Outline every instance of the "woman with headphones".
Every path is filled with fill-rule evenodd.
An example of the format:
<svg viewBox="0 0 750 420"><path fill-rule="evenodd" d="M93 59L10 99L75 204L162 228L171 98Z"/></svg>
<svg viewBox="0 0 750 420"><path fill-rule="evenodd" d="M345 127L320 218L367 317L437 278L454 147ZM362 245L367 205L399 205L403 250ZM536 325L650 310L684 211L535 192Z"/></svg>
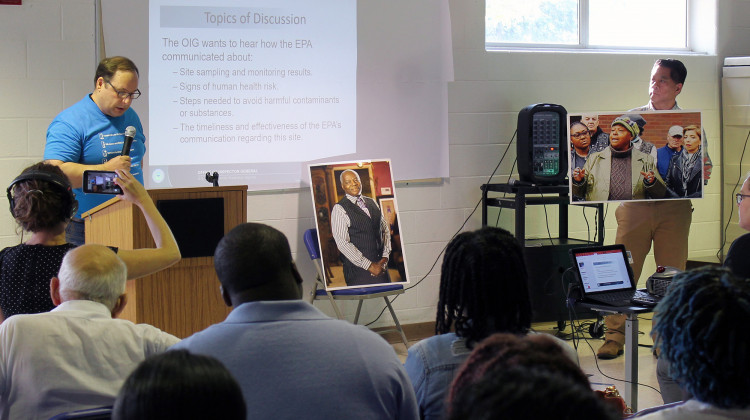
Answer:
<svg viewBox="0 0 750 420"><path fill-rule="evenodd" d="M24 243L0 250L0 308L3 319L16 314L46 312L54 308L49 291L50 279L57 275L64 255L76 246L65 241L65 228L77 209L77 202L67 178L58 167L41 162L27 168L11 184L7 190L11 213L22 230L31 233L31 237ZM177 263L181 257L178 246L170 229L143 186L129 172L118 170L116 182L124 193L119 197L138 206L142 211L157 248L129 250L113 249L126 264L129 280L153 273Z"/></svg>

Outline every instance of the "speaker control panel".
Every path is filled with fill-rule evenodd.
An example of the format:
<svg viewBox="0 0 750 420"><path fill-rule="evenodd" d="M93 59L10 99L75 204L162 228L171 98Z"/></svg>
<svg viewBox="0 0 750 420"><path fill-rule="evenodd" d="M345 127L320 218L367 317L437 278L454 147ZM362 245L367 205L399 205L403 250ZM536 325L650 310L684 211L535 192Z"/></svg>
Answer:
<svg viewBox="0 0 750 420"><path fill-rule="evenodd" d="M549 176L556 175L560 169L560 149L559 151L560 115L556 112L548 112L544 111L533 114L532 119L532 128L531 133L532 139L532 169L534 174L541 176Z"/></svg>

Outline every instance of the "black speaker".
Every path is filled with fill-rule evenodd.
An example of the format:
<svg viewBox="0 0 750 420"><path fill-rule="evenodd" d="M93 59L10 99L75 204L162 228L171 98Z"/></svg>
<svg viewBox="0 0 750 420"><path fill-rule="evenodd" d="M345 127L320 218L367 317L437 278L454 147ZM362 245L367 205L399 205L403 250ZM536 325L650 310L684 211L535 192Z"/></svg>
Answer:
<svg viewBox="0 0 750 420"><path fill-rule="evenodd" d="M571 282L574 282L574 273L570 273L563 278L563 274L572 264L569 254L569 249L581 247L581 244L557 244L559 245L536 246L528 246L524 248L524 258L528 273L528 283L530 299L532 304L533 322L565 321L569 319L569 314L567 306L567 292ZM590 311L576 309L576 318L595 318L596 314Z"/></svg>
<svg viewBox="0 0 750 420"><path fill-rule="evenodd" d="M517 158L519 178L522 181L540 185L564 185L567 174L567 111L561 105L549 104L534 104L526 107L519 112L517 127L518 136L517 147Z"/></svg>

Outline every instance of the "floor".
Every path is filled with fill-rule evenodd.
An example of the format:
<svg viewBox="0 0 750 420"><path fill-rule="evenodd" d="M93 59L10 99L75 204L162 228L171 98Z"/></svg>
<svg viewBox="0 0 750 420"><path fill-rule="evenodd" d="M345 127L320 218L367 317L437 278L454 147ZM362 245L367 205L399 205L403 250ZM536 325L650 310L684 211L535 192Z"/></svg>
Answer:
<svg viewBox="0 0 750 420"><path fill-rule="evenodd" d="M588 375L593 389L598 390L603 390L607 387L613 385L622 393L626 385L624 381L625 361L623 356L610 360L602 360L595 357L596 350L603 343L602 339L592 339L588 333L588 326L594 320L579 320L584 334L577 334L580 338L577 343L577 349L582 370ZM637 398L637 408L642 409L662 404L655 372L656 362L651 349L652 341L649 335L651 328L651 313L639 318L639 328L638 377L639 384ZM410 345L430 335L429 330L424 328L416 330L409 329L405 327L406 333ZM405 345L394 335L386 337L392 344L402 362L405 360L407 353ZM532 324L534 331L558 334L557 323L551 323ZM570 335L571 330L568 324L562 332L562 339ZM567 341L572 347L574 342Z"/></svg>

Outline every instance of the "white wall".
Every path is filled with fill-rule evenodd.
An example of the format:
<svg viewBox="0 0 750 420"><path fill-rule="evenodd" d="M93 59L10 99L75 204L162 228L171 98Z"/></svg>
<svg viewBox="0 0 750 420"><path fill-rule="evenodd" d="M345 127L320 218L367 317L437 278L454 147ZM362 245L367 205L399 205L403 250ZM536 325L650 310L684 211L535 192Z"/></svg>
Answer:
<svg viewBox="0 0 750 420"><path fill-rule="evenodd" d="M723 63L723 57L732 56L746 56L750 55L750 20L750 1L746 0L718 0L718 55L722 57L722 60L719 65Z"/></svg>
<svg viewBox="0 0 750 420"><path fill-rule="evenodd" d="M93 88L93 75L96 63L94 56L94 0L28 0L20 6L0 5L0 24L3 34L0 45L0 142L0 184L4 188L27 166L42 159L47 127L54 116L64 108L78 101ZM0 212L0 247L19 243L14 222L6 209Z"/></svg>
<svg viewBox="0 0 750 420"><path fill-rule="evenodd" d="M746 84L747 78L736 78L738 69L734 69L730 78L725 80L726 86L734 90L730 92L722 90L721 95L723 102L730 106L723 111L723 144L724 148L723 183L724 190L722 194L723 214L722 225L727 238L723 248L726 252L733 239L745 233L737 224L738 218L733 193L739 192L743 178L750 168L748 161L750 157L748 153L742 154L747 138L749 127L748 122L747 106L737 106L747 104L748 96ZM750 14L750 0L719 0L719 20L721 24L718 31L718 50L721 60L718 64L723 65L723 57L750 56L750 23L747 18Z"/></svg>
<svg viewBox="0 0 750 420"><path fill-rule="evenodd" d="M430 271L441 250L467 217L471 217L464 230L480 227L480 211L472 213L481 196L479 186L486 183L515 130L517 112L526 105L541 102L560 103L571 112L593 110L620 111L647 103L647 81L655 55L483 52L483 0L450 0L454 47L455 81L449 84L450 178L443 182L399 184L396 188L412 284L430 272L422 283L397 299L395 305L402 323L430 321L434 318L440 262ZM46 127L53 117L91 89L94 67L93 0L24 0L23 6L0 6L0 25L4 33L0 47L0 129L1 133L0 185L6 185L27 165L42 158ZM248 194L248 220L271 224L287 234L309 288L314 272L300 239L303 230L314 226L310 193L306 189ZM704 113L704 126L709 138L709 150L715 165L714 174L720 174L720 123L719 96L721 57L692 55L679 58L685 62L690 73L678 103L685 109L701 109ZM712 181L703 200L695 200L690 243L690 256L711 256L719 247L719 182ZM739 22L750 16L750 1L721 1L719 18ZM748 31L740 26L719 38L719 54L728 49L738 54L748 43L735 47L735 38L746 40ZM0 211L0 247L18 243L13 222L7 211ZM529 236L547 236L542 206L531 211L527 228ZM578 209L573 209L570 218L572 234L586 237L585 225ZM505 182L515 154L515 143L494 181ZM362 321L372 320L382 310L382 303L366 302ZM607 243L615 237L614 205L610 205L606 222ZM512 211L504 211L499 224L512 230ZM549 207L550 230L556 231L555 208ZM654 269L651 257L643 271L646 275ZM390 324L390 317L385 314L376 325ZM332 315L327 303L320 301L317 306ZM349 305L345 310L351 314L355 306Z"/></svg>

